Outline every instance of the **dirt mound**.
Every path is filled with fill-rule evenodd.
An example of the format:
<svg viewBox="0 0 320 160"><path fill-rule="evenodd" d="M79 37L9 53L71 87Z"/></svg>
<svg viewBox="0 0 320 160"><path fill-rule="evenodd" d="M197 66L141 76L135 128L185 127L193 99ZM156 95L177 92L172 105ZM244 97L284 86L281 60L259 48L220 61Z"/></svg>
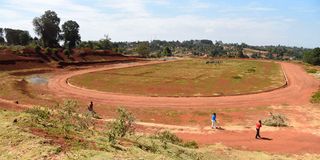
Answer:
<svg viewBox="0 0 320 160"><path fill-rule="evenodd" d="M35 50L31 48L26 48L19 50L12 50L8 49L0 50L0 70L7 70L28 69L33 68L54 67L77 66L97 64L104 64L130 62L140 61L137 57L128 57L114 52L110 50L103 50L81 49L74 49L70 56L67 56L64 52L64 50L60 48L46 49L42 49L39 53L35 53Z"/></svg>
<svg viewBox="0 0 320 160"><path fill-rule="evenodd" d="M0 63L7 61L38 61L41 59L39 58L30 57L20 56L9 52L3 51L1 52L0 50Z"/></svg>

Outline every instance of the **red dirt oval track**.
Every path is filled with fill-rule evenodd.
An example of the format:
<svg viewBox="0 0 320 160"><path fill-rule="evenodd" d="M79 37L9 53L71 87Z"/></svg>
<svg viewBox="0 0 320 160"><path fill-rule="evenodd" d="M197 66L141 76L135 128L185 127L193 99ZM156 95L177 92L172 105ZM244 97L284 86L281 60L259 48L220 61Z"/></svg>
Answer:
<svg viewBox="0 0 320 160"><path fill-rule="evenodd" d="M279 62L282 66L284 73L287 75L288 83L287 87L268 92L254 94L234 96L214 97L150 97L109 93L93 90L73 86L67 82L69 77L92 72L135 66L153 64L163 62L138 62L140 63L120 64L110 65L97 68L92 68L73 71L67 71L54 75L49 81L49 89L57 95L62 97L66 97L96 102L101 104L116 105L140 107L252 107L257 106L280 105L284 104L293 105L300 105L308 103L311 95L318 89L319 83L315 78L307 74L301 66L295 64L283 62Z"/></svg>

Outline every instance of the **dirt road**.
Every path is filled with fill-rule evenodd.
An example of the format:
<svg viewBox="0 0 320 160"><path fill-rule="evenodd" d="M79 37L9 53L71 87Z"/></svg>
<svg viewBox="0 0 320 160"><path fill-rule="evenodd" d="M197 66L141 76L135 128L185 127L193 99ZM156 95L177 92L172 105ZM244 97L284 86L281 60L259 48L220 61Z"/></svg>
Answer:
<svg viewBox="0 0 320 160"><path fill-rule="evenodd" d="M306 73L301 66L295 64L283 62L279 62L282 66L284 73L287 75L288 83L287 87L268 92L255 94L234 96L214 97L178 97L180 98L172 97L150 97L131 95L126 95L113 93L109 93L77 87L68 83L68 78L74 76L91 72L135 66L153 64L162 62L139 62L141 63L119 64L106 66L98 68L94 68L72 71L67 71L53 76L49 81L49 90L53 92L58 96L85 100L86 101L93 101L96 103L112 105L116 105L142 107L203 107L253 107L258 106L281 105L285 104L290 105L300 105L309 103L309 99L313 92L318 89L319 83L316 79Z"/></svg>

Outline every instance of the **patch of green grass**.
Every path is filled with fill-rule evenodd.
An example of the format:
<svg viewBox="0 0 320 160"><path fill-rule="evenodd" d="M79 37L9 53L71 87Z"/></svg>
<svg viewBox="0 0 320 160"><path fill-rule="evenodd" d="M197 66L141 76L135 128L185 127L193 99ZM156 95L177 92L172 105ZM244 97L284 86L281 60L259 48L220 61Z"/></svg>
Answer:
<svg viewBox="0 0 320 160"><path fill-rule="evenodd" d="M306 69L307 73L313 73L311 74L317 73L317 69L311 68L310 69Z"/></svg>
<svg viewBox="0 0 320 160"><path fill-rule="evenodd" d="M1 154L0 155L0 159L43 159L51 157L49 156L55 154L59 146L50 145L46 139L32 134L24 131L19 127L13 123L14 119L19 116L21 121L28 116L27 115L19 113L12 112L0 110L0 150Z"/></svg>
<svg viewBox="0 0 320 160"><path fill-rule="evenodd" d="M205 65L206 60L196 59L192 59L190 60L184 60L159 64L133 67L110 70L85 74L73 77L70 79L70 83L86 88L110 92L116 92L120 93L153 96L213 96L218 94L221 95L230 95L242 93L249 93L281 86L284 82L284 78L279 64L272 62L253 61L233 60L225 60L221 65Z"/></svg>
<svg viewBox="0 0 320 160"><path fill-rule="evenodd" d="M315 92L312 96L310 100L311 102L312 103L320 103L320 91Z"/></svg>

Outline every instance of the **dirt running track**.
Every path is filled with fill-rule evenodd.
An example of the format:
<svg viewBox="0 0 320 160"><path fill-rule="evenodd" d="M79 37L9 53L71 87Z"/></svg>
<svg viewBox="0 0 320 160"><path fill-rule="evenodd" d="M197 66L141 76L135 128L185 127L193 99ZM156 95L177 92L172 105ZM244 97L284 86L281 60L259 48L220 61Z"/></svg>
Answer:
<svg viewBox="0 0 320 160"><path fill-rule="evenodd" d="M309 103L309 99L313 92L317 90L319 85L319 81L307 74L301 66L290 63L280 62L284 72L287 75L288 83L287 87L272 91L263 93L237 96L213 97L184 97L180 98L168 97L149 97L109 93L81 88L68 84L68 78L74 76L91 72L143 65L154 64L163 62L138 62L140 63L120 64L115 64L97 68L93 68L70 71L60 71L50 78L48 86L50 90L56 95L62 97L80 99L87 101L93 101L98 104L116 105L121 105L129 107L171 107L175 108L188 107L202 107L206 108L213 107L251 107L288 104L289 105L301 105ZM190 133L186 126L178 126L146 123L146 124L141 123L142 126L149 127L158 127L168 129L177 129L182 128L183 132L177 132L178 136L186 140L194 140L201 144L207 144L222 143L227 146L245 150L264 151L274 153L296 154L313 153L320 154L320 136L306 132L298 128L284 128L280 130L270 131L266 131L262 130L262 135L273 140L254 140L254 128L241 131L232 130L216 131L213 133L194 133L192 129ZM5 100L0 99L0 105L4 105L8 107L29 107L27 106L17 105Z"/></svg>
<svg viewBox="0 0 320 160"><path fill-rule="evenodd" d="M93 101L96 103L112 105L117 105L139 107L194 107L252 107L259 106L280 105L284 104L291 105L300 105L308 103L312 93L318 89L319 83L316 79L306 73L302 67L295 64L283 62L279 62L282 66L284 73L287 75L288 83L287 87L268 92L254 94L234 96L212 97L151 97L131 95L126 95L114 93L110 93L87 89L74 86L68 83L68 79L74 76L91 72L121 68L159 63L163 62L138 62L140 63L121 64L111 65L98 68L92 68L80 70L63 72L56 75L51 78L48 85L50 90L59 96L85 100L86 101Z"/></svg>
<svg viewBox="0 0 320 160"><path fill-rule="evenodd" d="M235 131L217 131L217 133L211 134L204 134L182 133L177 133L177 135L185 140L192 140L196 141L201 144L210 144L221 143L227 146L238 149L242 150L259 151L265 151L270 153L291 154L303 154L307 153L314 154L320 154L320 147L319 143L320 141L320 137L309 133L300 132L293 129L286 128L282 130L276 131L264 131L260 134L266 140L258 140L254 138L255 134L255 130L249 131L243 131L239 132Z"/></svg>

